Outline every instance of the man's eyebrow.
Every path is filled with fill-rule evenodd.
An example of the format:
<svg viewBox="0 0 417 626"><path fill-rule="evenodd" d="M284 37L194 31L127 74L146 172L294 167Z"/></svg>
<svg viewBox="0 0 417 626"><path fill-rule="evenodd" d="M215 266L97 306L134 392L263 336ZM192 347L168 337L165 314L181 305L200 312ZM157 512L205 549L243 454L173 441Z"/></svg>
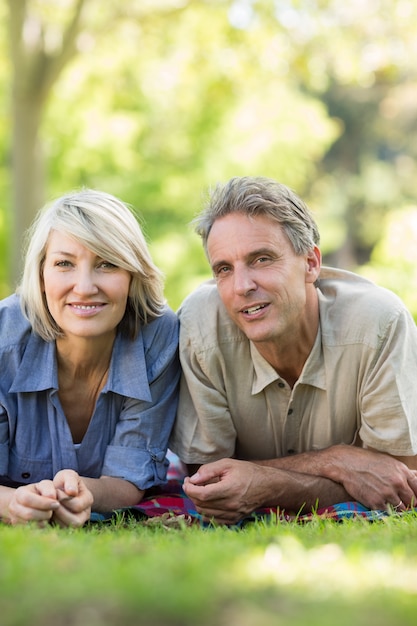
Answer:
<svg viewBox="0 0 417 626"><path fill-rule="evenodd" d="M256 257L262 255L276 255L276 251L269 247L265 246L258 249L254 250L249 253L248 252L247 258L251 258Z"/></svg>
<svg viewBox="0 0 417 626"><path fill-rule="evenodd" d="M277 251L269 247L265 246L251 251L245 256L245 260L249 261L257 257L264 255L272 256L277 257ZM214 271L219 267L230 265L230 261L221 260L211 264L212 271Z"/></svg>
<svg viewBox="0 0 417 626"><path fill-rule="evenodd" d="M230 262L223 260L224 261L220 260L221 261L216 261L215 263L211 264L211 267L212 271L216 271L216 269L225 265L230 265Z"/></svg>

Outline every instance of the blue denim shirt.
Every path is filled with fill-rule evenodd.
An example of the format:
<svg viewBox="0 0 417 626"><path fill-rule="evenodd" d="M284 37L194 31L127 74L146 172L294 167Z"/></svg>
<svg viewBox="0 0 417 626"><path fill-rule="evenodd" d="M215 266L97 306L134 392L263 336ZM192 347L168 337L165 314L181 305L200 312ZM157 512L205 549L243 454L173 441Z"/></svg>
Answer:
<svg viewBox="0 0 417 626"><path fill-rule="evenodd" d="M176 413L180 367L178 357L178 321L174 312L167 307L162 316L143 327L136 340L132 341L118 334L114 345L107 382L99 396L87 431L79 447L74 446L69 427L58 397L58 378L55 342L46 342L33 332L28 322L21 312L18 296L13 295L0 302L0 482L31 483L47 478L51 479L61 469L73 469L83 476L95 478L103 475L121 478L131 482L141 490L165 482L168 463L166 459L167 443Z"/></svg>

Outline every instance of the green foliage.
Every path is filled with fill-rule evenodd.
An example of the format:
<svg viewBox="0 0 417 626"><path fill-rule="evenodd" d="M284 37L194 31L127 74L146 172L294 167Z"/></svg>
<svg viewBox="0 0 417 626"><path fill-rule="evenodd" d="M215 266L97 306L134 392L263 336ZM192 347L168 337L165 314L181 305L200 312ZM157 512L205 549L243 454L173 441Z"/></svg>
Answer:
<svg viewBox="0 0 417 626"><path fill-rule="evenodd" d="M384 285L396 293L404 302L417 320L417 291L414 287L417 283L417 207L414 206L391 212L383 222L382 236L373 252L371 263L365 265L360 268L361 273L378 283Z"/></svg>
<svg viewBox="0 0 417 626"><path fill-rule="evenodd" d="M392 517L372 524L358 519L338 523L318 519L303 526L290 523L253 523L238 531L222 528L206 530L196 527L167 528L163 525L146 525L134 522L92 526L88 529L72 530L0 527L2 554L0 570L2 625L7 626L63 626L67 624L88 624L92 626L134 625L185 626L198 623L203 626L235 624L270 626L290 623L294 626L324 626L377 623L382 626L398 623L411 626L415 621L417 569L416 516L411 514L402 518Z"/></svg>
<svg viewBox="0 0 417 626"><path fill-rule="evenodd" d="M155 256L166 275L167 297L174 309L193 286L210 275L204 255L188 225L202 204L207 188L234 175L257 174L271 176L291 186L308 201L320 225L325 261L352 269L371 261L373 252L383 234L384 215L415 202L416 155L416 46L417 8L413 0L374 0L345 4L336 0L271 2L267 0L221 0L130 2L87 0L82 29L77 41L78 54L59 77L45 110L41 132L47 164L47 200L80 185L101 188L132 204L141 216ZM1 114L6 124L0 126L1 167L0 171L0 241L4 257L9 236L10 143L8 103L10 71L7 52L0 57ZM46 42L59 54L59 34L75 0L50 4L31 0L26 5L43 22ZM5 52L7 15L1 2L0 45ZM0 296L6 294L7 263L0 265Z"/></svg>
<svg viewBox="0 0 417 626"><path fill-rule="evenodd" d="M9 92L7 88L10 71L7 54L0 54L0 299L8 294L9 287L8 282L9 271L8 262L9 253L8 242L8 238L10 230L10 215L8 210L10 195L10 138L9 134L10 124ZM0 51L4 51L7 46L7 33L4 28L0 28ZM6 12L4 4L0 3L0 24L4 24L6 20Z"/></svg>

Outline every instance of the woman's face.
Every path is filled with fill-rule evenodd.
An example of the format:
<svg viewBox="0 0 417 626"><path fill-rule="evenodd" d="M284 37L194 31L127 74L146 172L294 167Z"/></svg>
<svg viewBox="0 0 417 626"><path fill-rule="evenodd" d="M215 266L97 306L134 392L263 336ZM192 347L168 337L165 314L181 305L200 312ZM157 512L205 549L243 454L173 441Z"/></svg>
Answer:
<svg viewBox="0 0 417 626"><path fill-rule="evenodd" d="M67 338L82 337L114 337L117 326L123 317L125 312L131 279L131 274L100 257L74 239L58 231L52 230L48 240L43 271L43 288L50 313Z"/></svg>

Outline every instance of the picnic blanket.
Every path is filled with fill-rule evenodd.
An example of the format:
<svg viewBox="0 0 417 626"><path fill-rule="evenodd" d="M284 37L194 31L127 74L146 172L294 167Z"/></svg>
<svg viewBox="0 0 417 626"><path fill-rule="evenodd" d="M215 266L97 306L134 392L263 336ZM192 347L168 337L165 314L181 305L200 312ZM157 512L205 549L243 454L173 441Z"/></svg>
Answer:
<svg viewBox="0 0 417 626"><path fill-rule="evenodd" d="M102 514L92 513L91 522L102 521L110 521L118 516L126 516L144 522L157 521L162 518L166 523L169 519L172 523L199 524L205 527L212 525L203 521L201 515L196 511L193 503L186 495L182 488L185 473L185 469L178 457L168 450L168 458L170 462L167 475L167 483L162 487L155 488L137 505ZM402 512L395 512L394 509L388 510L372 510L355 501L347 501L306 513L285 511L277 507L266 507L258 509L232 527L238 528L248 523L261 519L271 523L289 522L304 523L317 519L331 519L337 521L342 521L348 519L359 518L371 521L375 521L391 515L400 516L409 513L417 514L417 508Z"/></svg>
<svg viewBox="0 0 417 626"><path fill-rule="evenodd" d="M126 516L142 522L153 520L157 522L158 518L167 521L183 523L187 525L196 524L206 527L212 525L203 521L201 515L196 511L192 502L186 495L182 488L182 480L171 479L163 489L154 490L153 495L146 497L137 505L103 514L93 513L91 518L92 522L113 520L116 516ZM355 518L362 518L372 522L392 514L403 515L399 512L380 510L370 510L358 502L352 501L336 504L307 513L288 512L277 507L267 507L258 509L238 523L233 527L241 527L248 523L261 519L270 523L291 522L306 523L316 519L330 519L338 521Z"/></svg>

